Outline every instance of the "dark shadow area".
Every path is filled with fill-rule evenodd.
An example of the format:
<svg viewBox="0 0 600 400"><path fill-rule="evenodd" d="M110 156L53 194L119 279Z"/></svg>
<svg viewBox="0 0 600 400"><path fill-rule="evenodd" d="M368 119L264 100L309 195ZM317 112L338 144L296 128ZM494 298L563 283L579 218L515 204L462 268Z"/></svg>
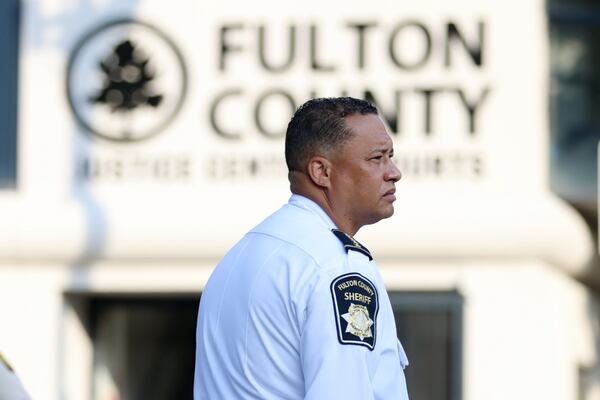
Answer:
<svg viewBox="0 0 600 400"><path fill-rule="evenodd" d="M102 369L106 369L117 387L122 400L192 399L195 355L195 330L198 300L194 298L128 298L111 297L92 299L90 308L92 336L94 344L94 393L102 393L105 388L98 386L107 384L101 374Z"/></svg>
<svg viewBox="0 0 600 400"><path fill-rule="evenodd" d="M463 330L462 315L463 301L462 296L455 292L390 292L390 298L394 311L396 321L398 336L408 356L410 364L405 371L410 398L418 400L460 400L462 396L462 342Z"/></svg>
<svg viewBox="0 0 600 400"><path fill-rule="evenodd" d="M547 0L548 21L550 46L550 82L549 117L551 133L550 138L550 186L554 193L565 200L577 210L587 223L594 240L596 250L587 267L587 275L577 278L600 293L600 261L597 250L598 236L598 144L600 140L600 52L600 3L589 0Z"/></svg>
<svg viewBox="0 0 600 400"><path fill-rule="evenodd" d="M18 101L19 53L19 34L21 9L19 0L2 0L0 4L0 54L2 54L2 62L0 62L0 106L0 189L17 189L17 139Z"/></svg>
<svg viewBox="0 0 600 400"><path fill-rule="evenodd" d="M118 398L122 400L154 400L173 399L184 400L193 398L193 386L195 355L195 330L199 298L198 294L110 294L94 295L74 293L67 293L67 297L85 328L93 344L93 358L91 399Z"/></svg>

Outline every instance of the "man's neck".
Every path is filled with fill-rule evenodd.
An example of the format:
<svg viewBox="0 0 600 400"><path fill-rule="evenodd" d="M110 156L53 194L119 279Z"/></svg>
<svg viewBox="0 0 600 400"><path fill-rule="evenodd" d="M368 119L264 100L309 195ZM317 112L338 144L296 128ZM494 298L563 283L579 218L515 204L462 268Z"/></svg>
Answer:
<svg viewBox="0 0 600 400"><path fill-rule="evenodd" d="M292 193L306 197L316 203L329 217L339 229L353 237L361 226L354 226L352 223L344 214L340 206L338 206L332 201L325 188L321 188L304 181L305 180L298 176L292 177L290 173L290 189Z"/></svg>

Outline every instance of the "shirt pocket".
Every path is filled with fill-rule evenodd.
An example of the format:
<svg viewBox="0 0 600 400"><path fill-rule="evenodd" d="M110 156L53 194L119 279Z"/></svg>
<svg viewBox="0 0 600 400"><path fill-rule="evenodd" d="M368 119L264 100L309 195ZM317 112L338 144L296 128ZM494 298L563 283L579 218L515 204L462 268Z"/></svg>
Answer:
<svg viewBox="0 0 600 400"><path fill-rule="evenodd" d="M397 346L400 363L400 364L403 370L404 369L408 366L409 366L409 362L406 354L404 350L402 345L398 339L397 341Z"/></svg>

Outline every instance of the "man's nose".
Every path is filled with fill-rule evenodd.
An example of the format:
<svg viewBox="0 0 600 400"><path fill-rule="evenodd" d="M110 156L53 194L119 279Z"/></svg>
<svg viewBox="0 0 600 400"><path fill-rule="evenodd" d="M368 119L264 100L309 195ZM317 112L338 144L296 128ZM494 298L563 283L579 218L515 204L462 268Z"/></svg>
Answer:
<svg viewBox="0 0 600 400"><path fill-rule="evenodd" d="M390 160L389 167L389 169L387 173L386 180L390 180L391 181L396 182L400 180L402 176L402 173L394 162Z"/></svg>

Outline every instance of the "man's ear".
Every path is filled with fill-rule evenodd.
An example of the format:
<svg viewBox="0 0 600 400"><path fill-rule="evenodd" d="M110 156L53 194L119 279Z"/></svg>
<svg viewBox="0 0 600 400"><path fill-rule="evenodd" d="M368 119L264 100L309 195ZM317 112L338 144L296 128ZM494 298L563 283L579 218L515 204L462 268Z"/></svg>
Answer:
<svg viewBox="0 0 600 400"><path fill-rule="evenodd" d="M308 163L308 174L310 178L314 184L320 187L330 187L331 171L331 162L326 158L322 156L316 155L311 158Z"/></svg>

